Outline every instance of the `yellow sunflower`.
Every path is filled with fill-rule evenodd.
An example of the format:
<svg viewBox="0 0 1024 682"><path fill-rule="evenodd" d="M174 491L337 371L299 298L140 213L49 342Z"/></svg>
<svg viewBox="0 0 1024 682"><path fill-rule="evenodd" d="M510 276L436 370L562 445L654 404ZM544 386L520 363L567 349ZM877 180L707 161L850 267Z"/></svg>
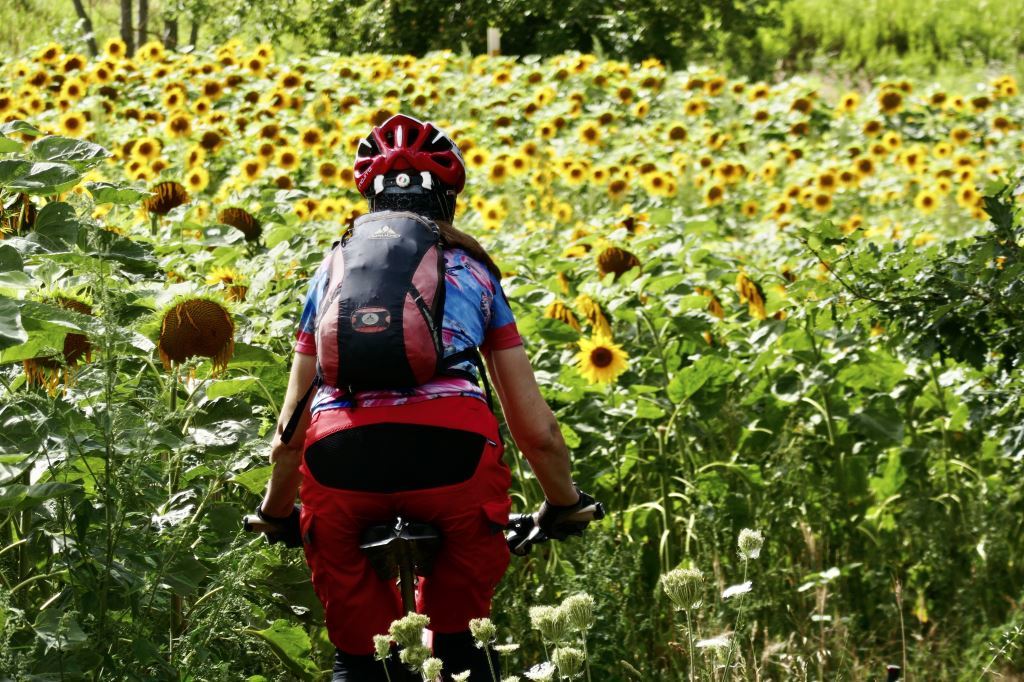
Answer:
<svg viewBox="0 0 1024 682"><path fill-rule="evenodd" d="M579 342L580 350L575 357L577 366L581 374L591 383L609 383L614 381L624 372L628 369L628 356L624 350L605 336L598 335L591 338L582 338Z"/></svg>

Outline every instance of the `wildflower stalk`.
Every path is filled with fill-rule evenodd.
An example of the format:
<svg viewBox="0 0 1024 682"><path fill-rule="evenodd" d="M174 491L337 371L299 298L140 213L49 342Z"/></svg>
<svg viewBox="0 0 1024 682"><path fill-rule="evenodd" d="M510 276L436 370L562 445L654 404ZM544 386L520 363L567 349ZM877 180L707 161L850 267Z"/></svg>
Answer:
<svg viewBox="0 0 1024 682"><path fill-rule="evenodd" d="M587 648L586 633L584 632L582 636L582 644L584 656L584 662L586 677L587 682L592 682L589 661L589 653Z"/></svg>
<svg viewBox="0 0 1024 682"><path fill-rule="evenodd" d="M730 667L733 655L733 652L737 645L733 644L738 641L739 629L742 621L742 617L744 609L738 606L736 618L733 630L735 634L733 640L730 644L725 664L725 671L726 679L731 679L731 672ZM743 558L743 578L742 583L747 583L747 577L749 558ZM742 600L743 596L741 593L737 598Z"/></svg>
<svg viewBox="0 0 1024 682"><path fill-rule="evenodd" d="M694 670L695 666L694 641L690 609L684 609L687 625L687 634L689 654L689 663L688 670L690 682L695 682L695 675Z"/></svg>
<svg viewBox="0 0 1024 682"><path fill-rule="evenodd" d="M485 646L483 649L486 658L493 682L500 682L494 667L492 658L490 655L489 647Z"/></svg>

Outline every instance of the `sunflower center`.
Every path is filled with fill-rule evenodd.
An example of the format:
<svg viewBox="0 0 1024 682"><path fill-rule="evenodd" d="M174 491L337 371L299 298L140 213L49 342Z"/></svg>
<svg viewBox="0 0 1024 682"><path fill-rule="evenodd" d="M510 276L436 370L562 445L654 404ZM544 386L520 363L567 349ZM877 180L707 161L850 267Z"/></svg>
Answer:
<svg viewBox="0 0 1024 682"><path fill-rule="evenodd" d="M608 348L603 347L599 347L592 350L590 354L590 360L593 365L598 368L602 368L607 367L612 364L614 357L612 353Z"/></svg>

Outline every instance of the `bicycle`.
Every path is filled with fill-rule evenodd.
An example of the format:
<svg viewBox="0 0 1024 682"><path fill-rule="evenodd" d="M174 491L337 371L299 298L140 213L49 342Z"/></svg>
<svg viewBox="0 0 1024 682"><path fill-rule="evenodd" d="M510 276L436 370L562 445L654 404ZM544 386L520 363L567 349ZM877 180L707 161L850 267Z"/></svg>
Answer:
<svg viewBox="0 0 1024 682"><path fill-rule="evenodd" d="M362 532L360 548L370 561L376 573L384 580L398 579L405 613L415 612L415 587L418 577L428 577L432 571L434 559L443 545L443 535L434 525L396 517L386 523L370 525ZM537 513L511 515L505 527L507 542L512 553L518 556L527 556L534 546L552 540L537 524ZM565 526L560 535L582 535L582 526L605 517L605 511L601 502L594 502L562 520ZM280 525L263 520L254 513L242 517L243 529L247 532L278 533L283 530Z"/></svg>

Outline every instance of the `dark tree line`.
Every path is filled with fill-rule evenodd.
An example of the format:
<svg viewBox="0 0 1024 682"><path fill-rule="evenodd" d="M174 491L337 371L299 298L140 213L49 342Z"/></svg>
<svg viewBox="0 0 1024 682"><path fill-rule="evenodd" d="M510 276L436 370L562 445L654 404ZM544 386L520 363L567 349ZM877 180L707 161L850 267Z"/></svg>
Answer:
<svg viewBox="0 0 1024 682"><path fill-rule="evenodd" d="M120 0L120 29L119 36L125 44L128 56L133 55L137 48L154 37L159 38L167 49L177 49L179 44L179 23L185 13L185 9L177 5L163 9L163 29L158 33L151 33L150 28L150 9L149 0ZM86 8L81 0L72 0L87 47L91 55L95 57L99 52L93 21ZM188 44L193 45L197 43L200 24L198 18L201 14L193 8L190 14L192 18Z"/></svg>
<svg viewBox="0 0 1024 682"><path fill-rule="evenodd" d="M777 24L783 0L565 0L556 4L545 0L460 0L448 3L426 3L415 0L315 0L300 5L296 0L224 0L215 4L207 0L161 3L159 11L164 23L159 33L151 32L150 0L120 0L120 35L130 54L151 37L159 37L169 50L179 47L179 22L191 22L187 45L196 45L201 24L212 43L241 33L300 38L308 49L328 49L343 53L376 52L421 55L435 49L468 49L474 53L485 52L487 27L499 28L503 53L513 55L550 55L572 50L595 52L632 62L654 57L678 68L690 61L718 60L754 72L764 62L756 32L761 28ZM93 55L97 50L91 20L81 0L72 0Z"/></svg>

